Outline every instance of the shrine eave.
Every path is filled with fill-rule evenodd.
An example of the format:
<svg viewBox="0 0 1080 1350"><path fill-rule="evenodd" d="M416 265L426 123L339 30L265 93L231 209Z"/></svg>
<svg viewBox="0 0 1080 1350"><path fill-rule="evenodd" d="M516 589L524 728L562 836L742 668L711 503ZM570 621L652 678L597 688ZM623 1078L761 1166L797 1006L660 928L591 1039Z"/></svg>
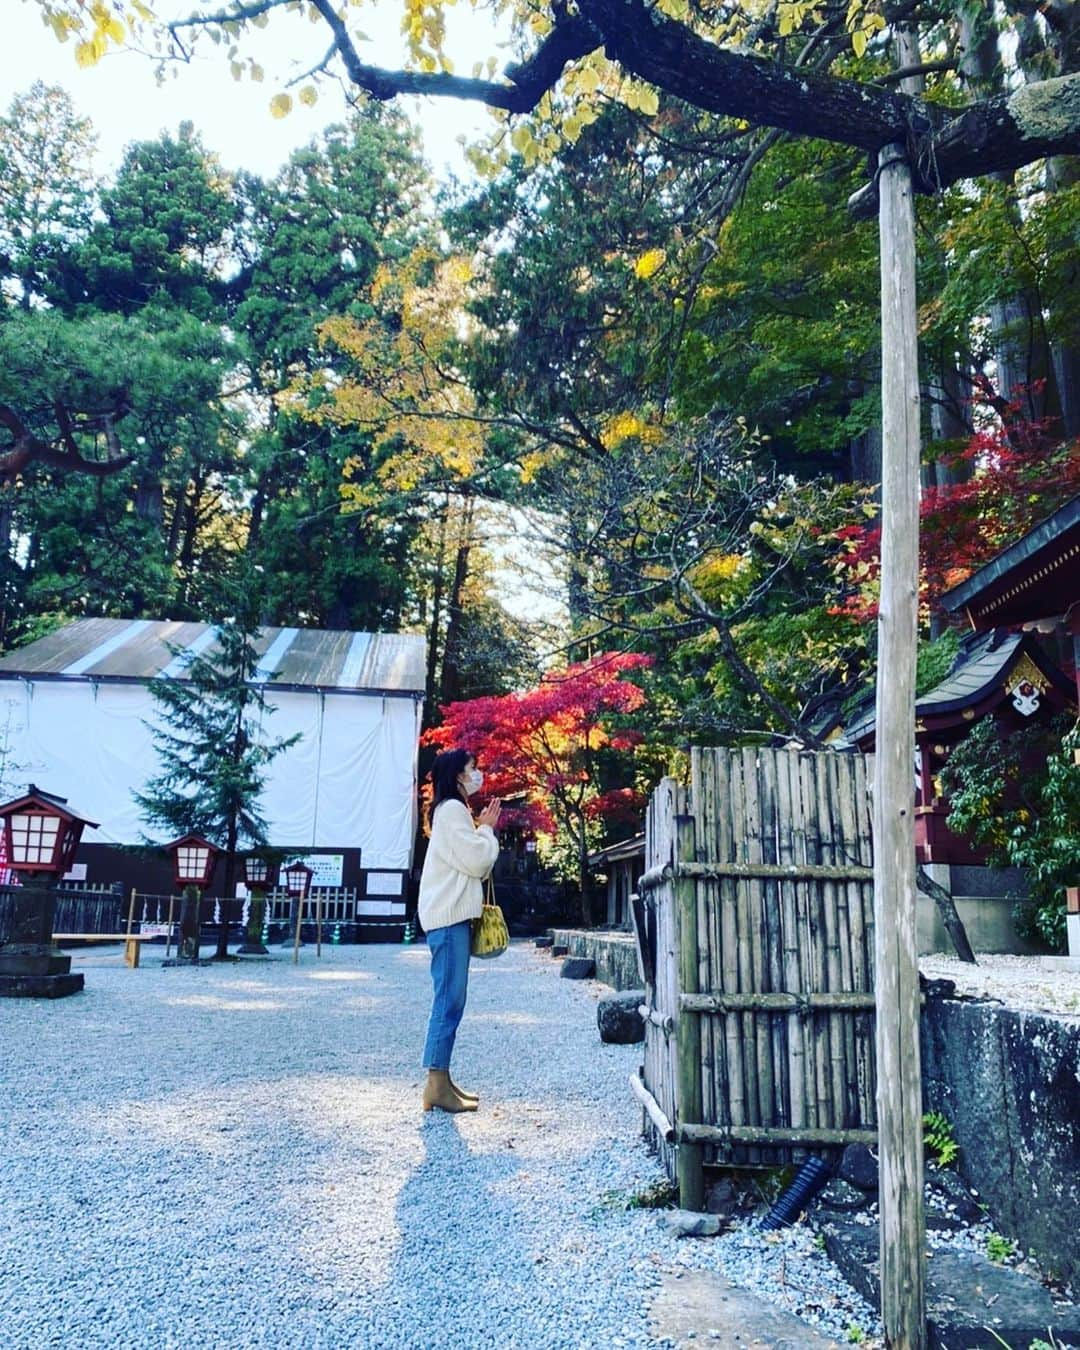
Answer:
<svg viewBox="0 0 1080 1350"><path fill-rule="evenodd" d="M941 604L948 613L965 612L974 629L983 630L1063 616L1080 601L1080 496L1069 502L963 582L941 596Z"/></svg>
<svg viewBox="0 0 1080 1350"><path fill-rule="evenodd" d="M929 736L974 723L1010 698L1017 683L1028 680L1054 707L1067 708L1076 703L1072 683L1049 658L1037 640L1031 635L998 631L973 638L948 677L916 701L916 739L920 742ZM875 733L875 710L872 705L845 729L843 740L865 751L873 747Z"/></svg>

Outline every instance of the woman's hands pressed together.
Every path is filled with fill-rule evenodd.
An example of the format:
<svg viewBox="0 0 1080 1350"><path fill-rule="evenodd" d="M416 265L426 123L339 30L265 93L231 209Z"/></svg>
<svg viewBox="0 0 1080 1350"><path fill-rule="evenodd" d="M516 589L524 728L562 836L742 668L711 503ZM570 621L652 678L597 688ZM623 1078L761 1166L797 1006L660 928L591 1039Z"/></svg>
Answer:
<svg viewBox="0 0 1080 1350"><path fill-rule="evenodd" d="M477 819L478 826L489 825L493 830L497 829L502 807L501 798L492 798L481 811Z"/></svg>

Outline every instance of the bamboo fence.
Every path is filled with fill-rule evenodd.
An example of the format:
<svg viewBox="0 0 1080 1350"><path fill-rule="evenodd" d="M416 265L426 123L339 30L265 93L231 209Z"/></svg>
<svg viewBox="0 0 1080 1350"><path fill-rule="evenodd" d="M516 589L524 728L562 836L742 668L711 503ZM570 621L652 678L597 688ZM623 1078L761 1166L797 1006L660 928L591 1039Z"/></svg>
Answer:
<svg viewBox="0 0 1080 1350"><path fill-rule="evenodd" d="M861 755L750 748L693 750L689 791L667 778L650 801L646 826L646 867L634 913L646 985L644 1066L633 1090L645 1108L646 1124L689 1209L700 1197L704 1164L769 1165L799 1160L808 1151L875 1139L872 855L866 765Z"/></svg>

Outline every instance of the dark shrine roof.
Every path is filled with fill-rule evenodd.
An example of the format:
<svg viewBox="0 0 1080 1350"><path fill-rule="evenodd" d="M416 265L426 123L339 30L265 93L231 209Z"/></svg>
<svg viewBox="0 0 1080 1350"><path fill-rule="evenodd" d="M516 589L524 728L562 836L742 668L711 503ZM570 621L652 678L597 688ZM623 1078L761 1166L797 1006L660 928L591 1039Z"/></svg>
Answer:
<svg viewBox="0 0 1080 1350"><path fill-rule="evenodd" d="M645 853L645 835L641 833L627 839L594 851L589 854L588 861L590 865L595 866L637 858L643 858Z"/></svg>
<svg viewBox="0 0 1080 1350"><path fill-rule="evenodd" d="M965 612L974 627L981 630L1038 620L1063 614L1080 600L1080 496L1070 501L962 583L941 596L941 603L948 612Z"/></svg>
<svg viewBox="0 0 1080 1350"><path fill-rule="evenodd" d="M971 710L987 711L1007 696L1006 683L1014 668L1026 659L1058 694L1057 703L1072 701L1073 685L1048 657L1037 640L1028 634L1008 633L1001 629L968 637L947 677L916 701L915 713L917 730L939 730L958 723L971 721ZM875 723L875 708L872 699L866 707L859 710L844 731L843 739L851 743L864 743L873 738Z"/></svg>

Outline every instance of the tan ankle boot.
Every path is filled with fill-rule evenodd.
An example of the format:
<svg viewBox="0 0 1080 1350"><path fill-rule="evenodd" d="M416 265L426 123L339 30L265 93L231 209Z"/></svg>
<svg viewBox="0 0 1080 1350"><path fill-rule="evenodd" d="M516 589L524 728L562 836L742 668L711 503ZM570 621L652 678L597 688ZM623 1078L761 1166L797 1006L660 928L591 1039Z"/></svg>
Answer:
<svg viewBox="0 0 1080 1350"><path fill-rule="evenodd" d="M424 1111L429 1111L436 1107L448 1113L457 1113L476 1110L478 1102L466 1100L455 1093L451 1084L448 1071L429 1069L423 1092L422 1102Z"/></svg>
<svg viewBox="0 0 1080 1350"><path fill-rule="evenodd" d="M450 1085L455 1094L461 1098L464 1102L480 1102L479 1094L465 1089L460 1086L450 1078Z"/></svg>

